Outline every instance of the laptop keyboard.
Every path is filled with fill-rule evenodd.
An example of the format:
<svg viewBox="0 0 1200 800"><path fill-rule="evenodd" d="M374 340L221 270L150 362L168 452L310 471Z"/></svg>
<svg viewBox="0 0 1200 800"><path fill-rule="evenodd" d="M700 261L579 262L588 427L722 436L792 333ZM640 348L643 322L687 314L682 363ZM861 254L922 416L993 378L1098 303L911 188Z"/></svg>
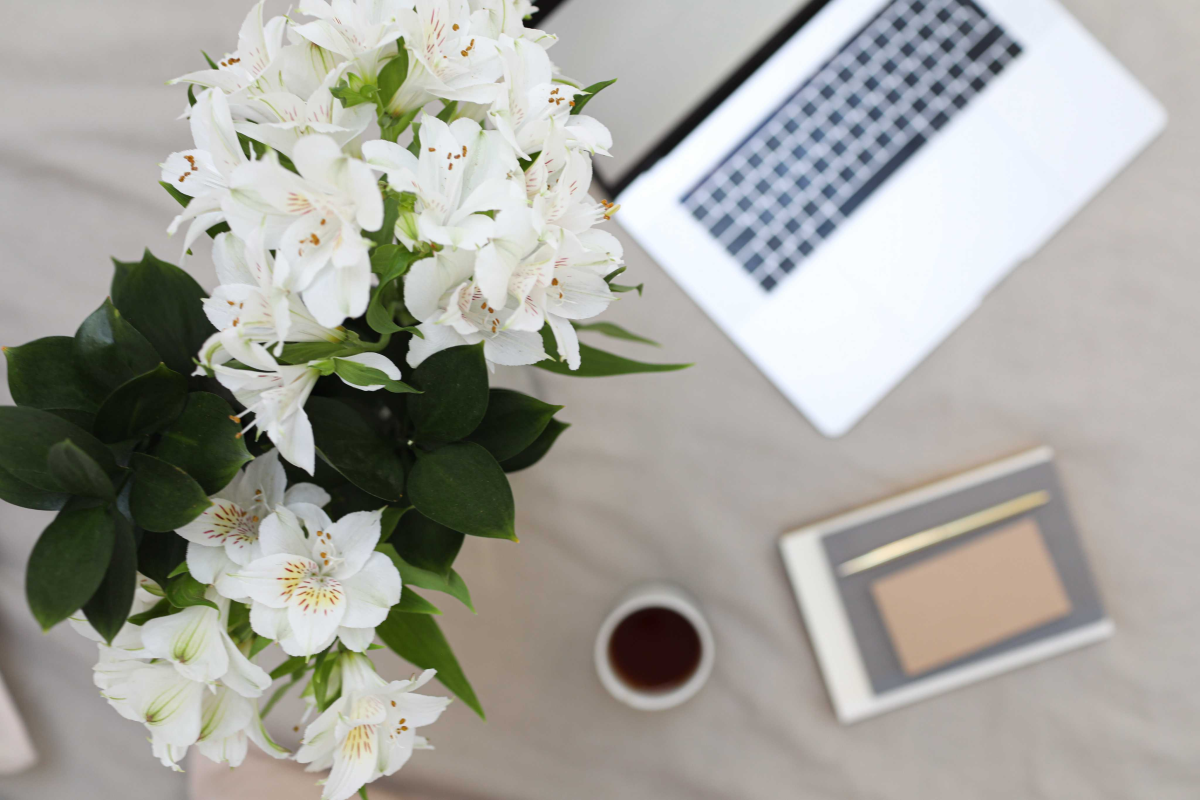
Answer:
<svg viewBox="0 0 1200 800"><path fill-rule="evenodd" d="M1021 53L1021 47L972 0L894 0L681 200L688 209L766 291L772 289L816 250L878 187L941 129Z"/></svg>

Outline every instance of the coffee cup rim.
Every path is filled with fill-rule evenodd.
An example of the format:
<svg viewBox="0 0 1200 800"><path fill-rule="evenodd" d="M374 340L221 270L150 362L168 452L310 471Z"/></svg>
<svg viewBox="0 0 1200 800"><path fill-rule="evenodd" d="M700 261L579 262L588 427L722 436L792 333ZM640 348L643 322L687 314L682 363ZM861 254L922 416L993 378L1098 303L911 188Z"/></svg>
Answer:
<svg viewBox="0 0 1200 800"><path fill-rule="evenodd" d="M715 659L714 637L707 621L694 600L680 587L664 582L653 582L639 585L628 591L604 620L597 635L594 650L595 666L601 683L614 698L636 710L655 711L677 707L698 693L710 676ZM695 628L701 644L700 662L688 680L676 687L665 691L642 690L630 686L616 672L609 657L609 641L618 624L636 611L657 607L667 608L682 615Z"/></svg>

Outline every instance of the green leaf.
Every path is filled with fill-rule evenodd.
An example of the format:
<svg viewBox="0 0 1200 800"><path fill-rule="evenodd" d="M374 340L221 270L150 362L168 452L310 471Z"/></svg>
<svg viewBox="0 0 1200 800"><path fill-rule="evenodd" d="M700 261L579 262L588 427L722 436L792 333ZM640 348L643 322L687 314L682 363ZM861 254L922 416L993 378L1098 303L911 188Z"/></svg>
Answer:
<svg viewBox="0 0 1200 800"><path fill-rule="evenodd" d="M609 285L610 290L617 293L626 293L634 291L638 293L639 297L643 295L644 284L639 284L635 286L616 284L612 282L615 278L626 271L627 266L622 266L606 275L604 279Z"/></svg>
<svg viewBox="0 0 1200 800"><path fill-rule="evenodd" d="M486 413L483 420L469 438L489 451L497 461L502 461L520 453L536 441L554 415L564 407L545 403L533 397L508 389L491 389Z"/></svg>
<svg viewBox="0 0 1200 800"><path fill-rule="evenodd" d="M398 55L389 61L379 70L377 83L381 103L385 110L407 78L409 69L408 54L403 38L397 41Z"/></svg>
<svg viewBox="0 0 1200 800"><path fill-rule="evenodd" d="M177 608L184 608L196 606L206 606L217 609L217 605L204 597L207 587L189 574L184 573L173 578L163 587L167 598L171 605Z"/></svg>
<svg viewBox="0 0 1200 800"><path fill-rule="evenodd" d="M115 475L118 468L111 451L89 433L51 413L37 409L20 407L0 407L0 468L20 483L45 493L66 493L66 489L52 473L48 463L51 448L58 443L69 439L99 465L106 475Z"/></svg>
<svg viewBox="0 0 1200 800"><path fill-rule="evenodd" d="M153 345L108 299L85 320L77 331L74 340L74 351L76 363L89 379L104 389L106 394L129 380L154 368L161 360Z"/></svg>
<svg viewBox="0 0 1200 800"><path fill-rule="evenodd" d="M613 338L627 340L659 347L659 343L631 332L620 326L610 322L599 322L590 324L572 323L577 330L586 331L594 331Z"/></svg>
<svg viewBox="0 0 1200 800"><path fill-rule="evenodd" d="M132 463L135 472L130 497L130 510L137 524L148 531L161 532L171 532L192 521L210 506L211 502L201 486L188 473L165 461L143 453L134 453Z"/></svg>
<svg viewBox="0 0 1200 800"><path fill-rule="evenodd" d="M178 267L156 258L147 250L140 262L122 262L114 260L116 270L112 284L112 302L125 316L152 344L168 367L183 375L188 375L194 368L193 359L209 336L215 331L204 313L202 303L206 294L192 277Z"/></svg>
<svg viewBox="0 0 1200 800"><path fill-rule="evenodd" d="M407 149L415 156L419 156L421 144L420 143L420 133L421 123L413 123L412 128L413 132L412 139Z"/></svg>
<svg viewBox="0 0 1200 800"><path fill-rule="evenodd" d="M331 651L325 651L317 656L311 680L311 686L318 711L323 712L335 701L340 693L340 679L336 683L332 681L333 671L339 660Z"/></svg>
<svg viewBox="0 0 1200 800"><path fill-rule="evenodd" d="M475 611L468 588L459 574L453 570L444 576L408 563L399 555L390 543L376 547L391 559L399 571L405 587L412 586L448 594L461 602L474 613Z"/></svg>
<svg viewBox="0 0 1200 800"><path fill-rule="evenodd" d="M487 410L488 396L488 373L482 344L453 347L436 353L423 361L410 375L410 381L424 393L407 399L408 414L421 438L434 441L457 441L469 435L481 422Z"/></svg>
<svg viewBox="0 0 1200 800"><path fill-rule="evenodd" d="M385 244L376 248L371 257L372 269L380 278L380 283L373 292L366 316L368 323L372 329L381 334L394 333L405 329L395 323L390 307L391 303L400 299L400 289L394 283L406 273L411 265L425 256L394 244ZM388 198L390 202L395 198Z"/></svg>
<svg viewBox="0 0 1200 800"><path fill-rule="evenodd" d="M214 495L226 486L252 457L240 432L241 427L228 403L219 396L204 392L195 392L188 395L182 413L164 432L151 452L156 457L185 471L197 481L207 495Z"/></svg>
<svg viewBox="0 0 1200 800"><path fill-rule="evenodd" d="M483 447L471 442L461 442L442 447L432 452L421 455L412 470L408 485L409 499L421 514L454 530L468 535L516 540L514 500L506 476L495 460Z"/></svg>
<svg viewBox="0 0 1200 800"><path fill-rule="evenodd" d="M47 410L65 409L91 413L96 411L103 393L85 374L76 363L73 337L55 336L35 340L19 347L3 348L8 367L8 385L13 398L17 405Z"/></svg>
<svg viewBox="0 0 1200 800"><path fill-rule="evenodd" d="M48 454L48 466L51 473L58 482L68 493L103 500L112 500L115 496L115 490L111 480L100 465L71 440L67 439L52 446Z"/></svg>
<svg viewBox="0 0 1200 800"><path fill-rule="evenodd" d="M404 586L400 600L393 608L404 613L409 613L439 615L442 613L437 607L413 591L411 586Z"/></svg>
<svg viewBox="0 0 1200 800"><path fill-rule="evenodd" d="M379 437L356 411L345 404L329 398L311 397L305 408L312 424L317 451L326 462L357 487L374 496L392 502L399 501L404 491L405 480L403 464L395 450L390 444Z"/></svg>
<svg viewBox="0 0 1200 800"><path fill-rule="evenodd" d="M27 567L26 580L27 599L33 613L43 630L47 630L71 615L92 597L103 581L114 549L115 523L108 511L102 507L72 509L61 512L44 531L32 550Z"/></svg>
<svg viewBox="0 0 1200 800"><path fill-rule="evenodd" d="M387 374L380 370L352 360L336 358L333 361L336 374L349 383L359 387L376 386L381 386L389 392L398 393L419 393L416 389L401 381L390 378Z"/></svg>
<svg viewBox="0 0 1200 800"><path fill-rule="evenodd" d="M407 562L422 569L447 577L464 541L464 535L430 519L414 509L408 509L396 527L396 532L390 540L399 555Z"/></svg>
<svg viewBox="0 0 1200 800"><path fill-rule="evenodd" d="M480 703L437 623L430 615L406 613L393 609L377 632L383 642L398 655L421 669L437 669L437 679L482 718L486 718Z"/></svg>
<svg viewBox="0 0 1200 800"><path fill-rule="evenodd" d="M142 535L138 550L138 571L155 582L160 587L165 587L174 574L177 567L185 561L188 542L174 533L161 535Z"/></svg>
<svg viewBox="0 0 1200 800"><path fill-rule="evenodd" d="M340 342L311 342L289 343L284 346L282 355L277 358L279 362L287 364L304 364L312 361L319 360L342 354L352 354L357 350L349 340Z"/></svg>
<svg viewBox="0 0 1200 800"><path fill-rule="evenodd" d="M388 246L395 238L395 225L399 215L399 200L393 196L384 196L384 212L383 221L378 229L374 231L364 231L363 235L380 246Z"/></svg>
<svg viewBox="0 0 1200 800"><path fill-rule="evenodd" d="M83 607L84 614L91 625L110 644L125 623L131 609L137 585L137 568L136 545L131 524L118 514L113 514L114 530L113 546L106 573L99 587Z"/></svg>
<svg viewBox="0 0 1200 800"><path fill-rule="evenodd" d="M585 88L574 95L573 104L570 111L570 115L578 115L593 97L605 88L615 83L617 79L613 79L605 81L599 82Z"/></svg>
<svg viewBox="0 0 1200 800"><path fill-rule="evenodd" d="M50 492L36 488L18 479L5 469L0 466L0 499L20 507L41 510L60 510L71 496L64 492Z"/></svg>
<svg viewBox="0 0 1200 800"><path fill-rule="evenodd" d="M437 118L444 123L449 124L453 118L458 106L458 101L447 101L443 100L443 107L437 115Z"/></svg>
<svg viewBox="0 0 1200 800"><path fill-rule="evenodd" d="M571 370L567 364L552 357L538 362L534 366L553 373L578 377L602 377L641 373L669 372L690 368L692 364L658 364L641 362L629 359L580 343L581 364L579 370ZM546 340L547 352L553 352L553 342ZM549 334L547 324L542 330L544 341Z"/></svg>
<svg viewBox="0 0 1200 800"><path fill-rule="evenodd" d="M200 50L207 64L211 70L218 70L218 66L208 54L204 50Z"/></svg>
<svg viewBox="0 0 1200 800"><path fill-rule="evenodd" d="M247 654L248 658L253 659L271 644L274 640L258 635L254 635L253 641Z"/></svg>
<svg viewBox="0 0 1200 800"><path fill-rule="evenodd" d="M173 607L168 600L164 598L156 603L153 607L146 611L129 617L128 621L132 624L140 626L144 625L147 621L169 615L172 611Z"/></svg>
<svg viewBox="0 0 1200 800"><path fill-rule="evenodd" d="M153 369L127 382L112 392L97 411L94 428L97 437L109 444L142 437L158 431L179 416L187 401L187 378L161 363Z"/></svg>
<svg viewBox="0 0 1200 800"><path fill-rule="evenodd" d="M549 451L559 436L570 427L570 424L562 422L556 419L552 419L537 440L519 454L501 462L501 466L506 473L516 472L530 467L540 461Z"/></svg>
<svg viewBox="0 0 1200 800"><path fill-rule="evenodd" d="M290 676L303 671L307 665L308 659L302 656L294 656L287 659L277 667L269 673L272 680L277 680L282 677Z"/></svg>
<svg viewBox="0 0 1200 800"><path fill-rule="evenodd" d="M181 563L168 573L167 578L170 579L183 574L190 574L190 569L186 561Z"/></svg>
<svg viewBox="0 0 1200 800"><path fill-rule="evenodd" d="M383 508L381 520L381 533L379 541L381 544L387 542L393 534L399 522L406 513L412 511L411 506L403 508L392 506Z"/></svg>

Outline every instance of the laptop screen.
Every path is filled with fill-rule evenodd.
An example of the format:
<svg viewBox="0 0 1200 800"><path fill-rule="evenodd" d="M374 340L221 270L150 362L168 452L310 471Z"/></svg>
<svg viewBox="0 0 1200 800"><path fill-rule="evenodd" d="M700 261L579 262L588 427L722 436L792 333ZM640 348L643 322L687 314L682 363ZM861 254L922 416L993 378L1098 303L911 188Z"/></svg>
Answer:
<svg viewBox="0 0 1200 800"><path fill-rule="evenodd" d="M699 106L716 91L810 2L820 6L820 0L725 0L702 2L693 0L562 0L537 24L571 43L571 47L552 48L551 57L565 75L586 85L616 77L619 82L589 103L588 109L612 131L614 141L613 158L596 159L596 171L607 186L618 186Z"/></svg>

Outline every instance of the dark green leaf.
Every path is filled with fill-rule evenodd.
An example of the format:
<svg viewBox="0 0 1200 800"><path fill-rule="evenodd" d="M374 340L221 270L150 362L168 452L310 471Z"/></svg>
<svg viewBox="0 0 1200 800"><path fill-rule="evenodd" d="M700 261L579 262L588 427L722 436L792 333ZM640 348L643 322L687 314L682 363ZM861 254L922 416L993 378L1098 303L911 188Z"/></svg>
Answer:
<svg viewBox="0 0 1200 800"><path fill-rule="evenodd" d="M415 156L419 155L421 145L420 142L420 130L421 124L417 122L412 124L413 135L407 149Z"/></svg>
<svg viewBox="0 0 1200 800"><path fill-rule="evenodd" d="M115 523L109 512L101 507L68 510L61 512L45 530L34 547L29 559L26 576L26 594L32 612L44 631L70 616L92 597L104 579L114 547Z"/></svg>
<svg viewBox="0 0 1200 800"><path fill-rule="evenodd" d="M522 452L513 457L500 462L505 472L516 472L532 466L539 461L546 455L561 433L571 426L556 419L552 419L537 440Z"/></svg>
<svg viewBox="0 0 1200 800"><path fill-rule="evenodd" d="M390 104L396 93L408 77L408 53L402 38L398 42L398 55L389 61L379 70L377 82L380 100L384 109Z"/></svg>
<svg viewBox="0 0 1200 800"><path fill-rule="evenodd" d="M400 601L393 608L398 611L409 613L440 615L442 612L434 605L413 591L411 587L407 585L403 587Z"/></svg>
<svg viewBox="0 0 1200 800"><path fill-rule="evenodd" d="M184 561L177 566L167 575L168 579L173 578L179 575L190 573L190 569L186 561Z"/></svg>
<svg viewBox="0 0 1200 800"><path fill-rule="evenodd" d="M335 701L340 693L340 681L335 682L331 680L334 668L338 662L338 658L328 650L317 656L311 680L311 685L318 712L323 712Z"/></svg>
<svg viewBox="0 0 1200 800"><path fill-rule="evenodd" d="M447 578L464 541L464 535L430 519L414 509L410 509L400 520L391 542L400 556L407 562L415 566Z"/></svg>
<svg viewBox="0 0 1200 800"><path fill-rule="evenodd" d="M407 272L412 263L426 256L411 252L401 246L393 244L385 244L376 248L371 257L373 271L380 276L380 283L373 292L367 312L367 321L371 328L381 334L397 332L404 329L394 321L391 304L400 299L400 291L395 282Z"/></svg>
<svg viewBox="0 0 1200 800"><path fill-rule="evenodd" d="M262 636L255 635L247 655L248 658L253 659L274 641Z"/></svg>
<svg viewBox="0 0 1200 800"><path fill-rule="evenodd" d="M486 413L483 420L469 438L487 449L497 461L502 461L520 453L536 441L551 419L563 407L549 404L519 392L505 389L491 389Z"/></svg>
<svg viewBox="0 0 1200 800"><path fill-rule="evenodd" d="M192 277L179 268L156 258L147 250L140 262L114 262L116 269L112 284L112 301L125 316L152 344L168 367L183 375L187 375L194 370L193 359L209 336L215 331L204 313L202 305L205 293Z"/></svg>
<svg viewBox="0 0 1200 800"><path fill-rule="evenodd" d="M171 605L177 608L185 608L195 606L207 606L216 609L216 604L204 597L207 587L189 574L181 574L169 580L163 588L167 599Z"/></svg>
<svg viewBox="0 0 1200 800"><path fill-rule="evenodd" d="M219 396L204 392L195 392L188 395L183 412L167 429L151 452L154 456L183 470L193 477L208 495L214 495L230 483L241 467L252 459L240 432L241 426L236 420L229 404Z"/></svg>
<svg viewBox="0 0 1200 800"><path fill-rule="evenodd" d="M188 542L176 534L152 534L142 536L138 549L138 568L139 572L154 581L160 587L166 586L177 567L185 561Z"/></svg>
<svg viewBox="0 0 1200 800"><path fill-rule="evenodd" d="M356 411L341 402L327 398L313 397L308 402L305 409L312 423L316 447L322 458L357 487L379 498L394 502L400 499L404 490L404 471L402 462L393 447L379 437Z"/></svg>
<svg viewBox="0 0 1200 800"><path fill-rule="evenodd" d="M437 679L478 714L481 718L485 718L481 704L435 620L429 615L404 613L393 609L382 625L377 628L377 632L383 642L401 657L421 669L437 669Z"/></svg>
<svg viewBox="0 0 1200 800"><path fill-rule="evenodd" d="M436 353L423 361L411 374L410 380L423 394L408 398L407 409L419 435L423 438L435 441L457 441L469 435L481 422L487 410L488 396L488 373L482 344L453 347Z"/></svg>
<svg viewBox="0 0 1200 800"><path fill-rule="evenodd" d="M0 499L17 506L40 510L56 510L61 509L70 497L64 492L50 492L36 488L18 479L5 469L0 466Z"/></svg>
<svg viewBox="0 0 1200 800"><path fill-rule="evenodd" d="M383 509L381 521L381 533L379 541L381 544L387 542L393 534L399 522L406 513L412 511L411 507L401 508L390 506Z"/></svg>
<svg viewBox="0 0 1200 800"><path fill-rule="evenodd" d="M186 472L167 462L143 453L134 453L132 464L135 471L130 498L130 507L134 520L145 530L159 532L171 532L185 525L197 517L210 506L211 502L201 486Z"/></svg>
<svg viewBox="0 0 1200 800"><path fill-rule="evenodd" d="M97 463L106 474L113 475L118 469L111 451L89 433L54 414L36 409L20 407L0 407L0 468L19 482L41 491L55 494L67 492L65 488L51 472L48 463L50 449L57 443L69 439Z"/></svg>
<svg viewBox="0 0 1200 800"><path fill-rule="evenodd" d="M689 368L692 364L658 364L641 362L629 359L580 343L581 364L579 370L571 370L567 364L552 357L538 362L534 366L557 374L578 377L602 377L640 373L669 372ZM547 352L556 352L554 343L546 338L550 336L548 324L542 330Z"/></svg>
<svg viewBox="0 0 1200 800"><path fill-rule="evenodd" d="M420 456L411 473L408 486L409 498L417 510L427 517L452 529L468 535L516 540L513 497L505 474L492 456L482 447L471 442L462 442L445 446Z"/></svg>
<svg viewBox="0 0 1200 800"><path fill-rule="evenodd" d="M48 456L48 466L52 475L68 493L104 500L112 500L115 496L115 490L110 478L96 461L69 439L51 446Z"/></svg>
<svg viewBox="0 0 1200 800"><path fill-rule="evenodd" d="M382 386L385 390L395 393L416 393L418 390L401 381L393 379L380 370L352 360L334 358L334 367L336 374L349 383L359 387L376 386Z"/></svg>
<svg viewBox="0 0 1200 800"><path fill-rule="evenodd" d="M110 644L125 623L131 609L137 585L136 547L132 528L129 522L118 514L113 514L114 528L113 546L106 573L99 587L83 607L84 614L94 629Z"/></svg>
<svg viewBox="0 0 1200 800"><path fill-rule="evenodd" d="M18 347L2 348L8 363L8 384L15 404L46 410L71 410L94 413L99 406L103 393L76 364L73 337L56 336L36 340Z"/></svg>
<svg viewBox="0 0 1200 800"><path fill-rule="evenodd" d="M89 379L103 388L105 393L154 368L161 360L153 345L108 299L102 306L90 315L77 330L73 343L76 363Z"/></svg>
<svg viewBox="0 0 1200 800"><path fill-rule="evenodd" d="M661 346L657 342L633 333L622 327L610 322L599 322L590 324L572 323L577 330L586 331L594 331L610 337L656 346Z"/></svg>
<svg viewBox="0 0 1200 800"><path fill-rule="evenodd" d="M458 106L458 101L447 101L443 100L443 107L437 115L437 119L445 123L449 124L453 118Z"/></svg>
<svg viewBox="0 0 1200 800"><path fill-rule="evenodd" d="M161 363L154 369L127 382L111 393L97 412L94 427L95 435L104 442L113 443L142 437L158 431L179 416L187 400L187 378Z"/></svg>
<svg viewBox="0 0 1200 800"><path fill-rule="evenodd" d="M128 621L132 624L140 626L151 620L166 616L172 613L173 607L169 601L164 598L156 603L153 607L146 611L129 617Z"/></svg>
<svg viewBox="0 0 1200 800"><path fill-rule="evenodd" d="M593 97L605 88L615 83L617 79L612 79L605 81L599 82L585 88L581 92L574 95L573 104L570 113L572 115L578 115Z"/></svg>
<svg viewBox="0 0 1200 800"><path fill-rule="evenodd" d="M474 609L469 591L464 581L456 571L452 570L445 576L412 565L399 556L392 544L385 544L376 548L391 559L399 571L405 587L412 586L448 594L457 599L465 605L474 613Z"/></svg>
<svg viewBox="0 0 1200 800"><path fill-rule="evenodd" d="M207 64L211 70L218 70L218 66L208 54L204 50L200 50Z"/></svg>

